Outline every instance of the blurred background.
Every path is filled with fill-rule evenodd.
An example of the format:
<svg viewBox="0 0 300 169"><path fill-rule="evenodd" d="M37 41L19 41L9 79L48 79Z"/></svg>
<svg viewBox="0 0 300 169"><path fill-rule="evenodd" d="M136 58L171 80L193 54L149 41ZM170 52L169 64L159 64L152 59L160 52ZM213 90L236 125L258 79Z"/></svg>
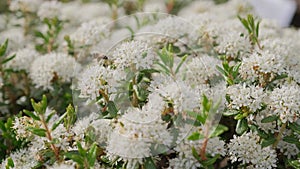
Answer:
<svg viewBox="0 0 300 169"><path fill-rule="evenodd" d="M289 26L294 27L300 27L300 0L248 0L248 2L254 6L254 8L259 10L258 14L259 16L261 12L264 13L260 16L263 18L267 16L267 18L271 18L276 20L279 17L275 18L271 16L279 15L280 11L283 15L290 15L287 17L281 17L278 22L281 23L285 23L283 24L279 24L283 27ZM198 1L196 0L164 0L166 4L166 7L171 4L176 4L172 8L171 14L176 14L178 11L189 3L193 1ZM8 5L12 0L0 0L0 14L9 11ZM123 4L128 5L123 7L130 8L134 6L130 6L136 2L134 1L139 1L141 0L124 0L128 2ZM211 0L218 4L223 3L224 3L231 0ZM80 0L83 2L87 2L108 1L110 0ZM62 2L68 2L73 1L75 0L58 0ZM281 7L282 5L288 7L285 9L281 8ZM282 18L284 18L284 21L282 21ZM142 1L146 1L147 0L142 0ZM278 6L279 3L281 6ZM272 9L276 9L277 10L272 10ZM286 13L291 13L291 16L290 14ZM202 0L197 0L200 1Z"/></svg>

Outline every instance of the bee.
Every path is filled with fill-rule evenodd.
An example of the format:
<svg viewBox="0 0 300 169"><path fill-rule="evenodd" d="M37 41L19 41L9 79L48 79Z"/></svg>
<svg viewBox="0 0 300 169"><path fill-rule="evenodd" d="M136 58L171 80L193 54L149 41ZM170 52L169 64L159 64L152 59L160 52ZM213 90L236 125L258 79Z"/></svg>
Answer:
<svg viewBox="0 0 300 169"><path fill-rule="evenodd" d="M103 64L104 67L106 67L112 64L112 61L108 59L110 58L110 57L104 54L98 52L94 52L90 54L91 58L96 61Z"/></svg>

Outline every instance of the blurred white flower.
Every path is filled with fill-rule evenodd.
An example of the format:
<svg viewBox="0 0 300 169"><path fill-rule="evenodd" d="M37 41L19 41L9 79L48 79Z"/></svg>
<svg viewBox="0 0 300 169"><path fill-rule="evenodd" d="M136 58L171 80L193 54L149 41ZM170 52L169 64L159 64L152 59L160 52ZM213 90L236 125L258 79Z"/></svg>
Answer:
<svg viewBox="0 0 300 169"><path fill-rule="evenodd" d="M39 56L39 53L34 50L35 49L29 48L19 49L16 53L12 53L8 56L12 56L14 54L16 55L13 59L6 64L5 63L5 67L10 68L16 71L23 70L24 70L28 73L29 73L32 62Z"/></svg>
<svg viewBox="0 0 300 169"><path fill-rule="evenodd" d="M32 80L36 87L41 87L44 89L53 89L52 82L53 84L53 80L57 80L63 82L71 82L72 78L76 76L80 68L80 64L76 62L76 60L72 57L62 53L50 53L39 57L34 60L31 66L29 76Z"/></svg>
<svg viewBox="0 0 300 169"><path fill-rule="evenodd" d="M60 17L61 15L61 7L62 3L58 1L54 0L55 1L44 1L39 7L39 11L38 9L37 15L41 18L39 19L44 20L45 18L52 19L50 18Z"/></svg>

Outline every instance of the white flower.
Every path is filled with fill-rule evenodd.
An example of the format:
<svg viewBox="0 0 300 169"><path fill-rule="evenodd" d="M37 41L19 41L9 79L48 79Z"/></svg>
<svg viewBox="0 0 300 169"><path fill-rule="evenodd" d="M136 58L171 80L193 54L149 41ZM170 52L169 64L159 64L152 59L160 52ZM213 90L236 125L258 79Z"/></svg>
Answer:
<svg viewBox="0 0 300 169"><path fill-rule="evenodd" d="M108 24L112 21L109 18L105 17L101 17L99 18L82 23L80 27L74 32L70 35L70 38L76 47L80 47L92 45L96 44L98 42L102 39L106 38L108 36L110 27Z"/></svg>
<svg viewBox="0 0 300 169"><path fill-rule="evenodd" d="M250 85L252 86L246 86L246 84L238 84L230 86L227 89L227 93L230 97L231 101L230 106L234 109L240 109L243 107L248 107L252 113L253 112L254 112L260 109L261 109L261 107L264 102L265 96L266 98L265 93L261 87Z"/></svg>
<svg viewBox="0 0 300 169"><path fill-rule="evenodd" d="M138 70L147 69L151 68L154 63L154 60L157 59L153 49L145 42L141 41L129 41L131 42L126 42L116 47L112 54L113 56L114 62L118 67L122 69L127 68L132 68L133 66L133 71Z"/></svg>
<svg viewBox="0 0 300 169"><path fill-rule="evenodd" d="M187 65L186 66L186 72L184 71L180 71L184 75L182 75L189 84L194 87L199 85L200 84L208 84L210 79L218 75L220 73L216 70L216 66L219 65L221 65L221 61L213 57L206 55L203 56L195 57L188 61Z"/></svg>
<svg viewBox="0 0 300 169"><path fill-rule="evenodd" d="M190 111L194 109L195 108L199 107L200 96L197 90L191 88L186 82L179 80L174 80L168 77L162 75L160 76L156 76L151 83L150 88L149 90L160 95L162 98L168 101L173 104L174 108L174 114L183 113L183 115L186 111Z"/></svg>
<svg viewBox="0 0 300 169"><path fill-rule="evenodd" d="M6 40L7 39L9 40L8 44L7 53L18 50L18 49L23 48L26 46L26 42L28 45L28 41L27 43L26 40L23 34L23 29L21 28L9 28L11 29L7 29L1 32L0 33L0 44L3 44Z"/></svg>
<svg viewBox="0 0 300 169"><path fill-rule="evenodd" d="M299 150L295 144L288 143L284 141L280 140L277 146L277 147L280 151L282 153L286 156L287 156L288 159L290 159L294 156L296 156L299 152Z"/></svg>
<svg viewBox="0 0 300 169"><path fill-rule="evenodd" d="M60 9L62 4L61 3L61 2L55 0L53 1L47 1L43 2L40 6L37 14L40 18L42 20L46 18L52 19L50 18L60 17L61 13Z"/></svg>
<svg viewBox="0 0 300 169"><path fill-rule="evenodd" d="M12 11L16 11L20 10L24 12L36 12L43 1L41 0L12 0L10 4L9 9Z"/></svg>
<svg viewBox="0 0 300 169"><path fill-rule="evenodd" d="M182 168L189 169L196 169L200 167L201 167L201 165L198 161L194 159L190 159L185 157L186 158L180 157L172 159L169 160L169 165L168 169L184 169Z"/></svg>
<svg viewBox="0 0 300 169"><path fill-rule="evenodd" d="M17 71L20 70L25 70L28 74L31 66L31 64L34 60L39 55L34 49L28 48L18 50L15 54L16 56L10 61L6 64L4 65L8 68L10 68ZM8 55L10 56L14 55L12 54Z"/></svg>
<svg viewBox="0 0 300 169"><path fill-rule="evenodd" d="M259 136L258 136L253 133L246 133L241 136L236 137L234 134L234 138L230 140L230 142L228 145L229 149L228 153L232 162L238 161L243 163L241 164L253 165L255 169L256 168L263 169L268 169L275 168L277 159L276 155L276 151L274 150L270 147L264 147L263 149L259 143Z"/></svg>
<svg viewBox="0 0 300 169"><path fill-rule="evenodd" d="M80 1L72 1L74 2L63 3L61 7L61 14L60 18L64 20L66 20L72 24L76 25L96 19L97 17L104 16L109 16L107 15L110 11L110 9L108 4L99 2L94 2L84 3Z"/></svg>
<svg viewBox="0 0 300 169"><path fill-rule="evenodd" d="M20 149L20 150L13 152L10 154L10 158L12 159L14 163L14 167L11 169L31 169L35 167L38 163L35 159L34 161L34 156L35 154L29 152L28 149ZM9 159L5 159L2 163L1 165L1 169L5 169L6 168L7 160Z"/></svg>
<svg viewBox="0 0 300 169"><path fill-rule="evenodd" d="M99 91L101 90L104 91L102 92L107 91L109 95L117 92L116 87L118 87L118 80L120 81L126 76L123 73L116 70L109 68L111 67L106 67L102 66L103 62L101 62L97 64L90 65L85 69L83 71L79 76L78 87L80 90L80 97L85 98L87 98L91 100L95 100L100 95Z"/></svg>
<svg viewBox="0 0 300 169"><path fill-rule="evenodd" d="M97 142L99 145L103 145L107 144L108 138L112 131L112 128L110 122L111 124L111 120L105 119L97 119L93 121L92 121L91 125L95 130L95 134Z"/></svg>
<svg viewBox="0 0 300 169"><path fill-rule="evenodd" d="M280 87L274 89L271 93L269 97L269 103L268 103L271 109L275 115L279 115L281 120L283 123L290 122L295 122L299 116L300 108L300 89L299 85L295 84L292 84L288 85L284 85Z"/></svg>
<svg viewBox="0 0 300 169"><path fill-rule="evenodd" d="M62 164L54 164L53 166L49 167L46 168L48 169L75 169L75 168L74 164L70 165L72 164L60 163Z"/></svg>
<svg viewBox="0 0 300 169"><path fill-rule="evenodd" d="M58 80L62 82L71 82L72 78L76 75L78 70L79 70L80 66L76 61L75 59L70 56L67 55L62 53L50 53L39 57L35 59L31 66L30 73L29 75L36 87L43 87L43 89L53 89L52 85L52 81L54 80Z"/></svg>
<svg viewBox="0 0 300 169"><path fill-rule="evenodd" d="M287 67L286 64L285 57L271 51L265 50L267 51L262 51L259 53L255 52L251 55L248 57L243 58L241 67L240 67L239 71L242 77L251 81L252 82L256 81L254 80L259 80L260 84L261 83L269 82L265 80L272 80L277 74L279 75L286 72ZM266 75L270 76L269 79L265 79Z"/></svg>
<svg viewBox="0 0 300 169"><path fill-rule="evenodd" d="M89 116L79 119L78 119L72 128L72 130L76 135L76 140L83 140L84 138L84 134L85 132L91 124L92 122L98 118L99 118L99 115L95 113L91 113Z"/></svg>

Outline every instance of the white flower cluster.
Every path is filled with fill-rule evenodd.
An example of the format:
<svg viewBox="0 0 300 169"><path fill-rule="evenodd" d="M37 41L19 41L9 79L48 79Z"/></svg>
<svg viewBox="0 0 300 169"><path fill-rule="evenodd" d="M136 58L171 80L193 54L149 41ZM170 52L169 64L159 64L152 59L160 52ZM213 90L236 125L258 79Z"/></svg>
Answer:
<svg viewBox="0 0 300 169"><path fill-rule="evenodd" d="M234 109L238 109L249 108L251 112L254 112L260 109L261 109L263 103L266 96L263 90L263 88L254 86L246 86L246 84L236 84L238 85L229 86L227 89L227 94L230 95L230 99L232 100L228 106L232 107Z"/></svg>
<svg viewBox="0 0 300 169"><path fill-rule="evenodd" d="M41 56L34 60L31 66L30 71L30 75L29 75L36 87L41 87L45 89L53 89L52 83L57 80L65 82L71 82L72 78L76 75L80 68L80 65L77 63L75 59L70 56L67 55L62 53L51 53Z"/></svg>
<svg viewBox="0 0 300 169"><path fill-rule="evenodd" d="M61 2L55 0L53 1L46 1L41 4L37 13L37 14L40 18L42 20L46 18L53 18L58 17L62 14L61 13L60 9L62 4L61 3Z"/></svg>
<svg viewBox="0 0 300 169"><path fill-rule="evenodd" d="M254 10L245 0L231 0L226 3L217 5L211 0L192 1L176 0L166 2L133 0L129 1L70 1L12 0L9 7L11 12L6 15L0 13L0 44L9 39L7 50L0 60L15 54L13 59L0 66L0 115L4 120L24 109L37 108L40 104L30 104L30 98L37 99L43 94L49 98L46 113L47 119L38 119L36 112L21 112L20 116L14 118L12 130L16 135L15 140L28 142L25 147L14 152L4 147L12 141L0 137L0 141L4 140L0 149L6 154L0 167L5 169L10 156L17 168L34 168L39 164L43 168L96 168L126 168L131 169L152 167L173 169L227 167L269 169L288 164L278 164L283 160L296 160L299 156L300 70L299 43L300 31L295 29L282 29L270 20L260 20L254 15L255 28L260 23L257 36L247 29L236 16L249 19ZM177 13L179 17L158 13L149 13L126 15L137 11ZM89 153L95 144L97 153ZM274 142L268 146L262 146L269 140ZM55 157L48 158L48 152L54 153ZM1 123L0 136L4 131ZM50 18L48 24L42 21ZM21 144L11 149L19 149ZM67 108L74 107L74 112Z"/></svg>
<svg viewBox="0 0 300 169"><path fill-rule="evenodd" d="M230 140L230 143L228 144L229 150L230 159L234 162L235 161L239 161L243 163L241 164L246 164L250 165L248 167L258 168L263 169L270 169L277 166L276 165L277 159L275 150L274 150L270 147L268 147L262 148L259 142L259 136L258 136L254 133L247 133L240 136L234 136L234 138Z"/></svg>
<svg viewBox="0 0 300 169"><path fill-rule="evenodd" d="M9 7L11 11L17 11L19 10L27 12L36 12L41 4L42 4L43 1L39 0L12 0Z"/></svg>
<svg viewBox="0 0 300 169"><path fill-rule="evenodd" d="M23 48L25 49L21 49L16 52L15 55L14 59L6 64L5 66L8 68L12 69L16 71L24 70L28 73L29 73L32 62L39 56L39 52L38 54L34 49L30 48ZM15 53L11 54L12 55Z"/></svg>
<svg viewBox="0 0 300 169"><path fill-rule="evenodd" d="M292 85L284 85L273 90L270 95L270 101L269 106L270 104L271 109L275 115L279 115L283 123L290 122L294 122L298 119L299 115L300 103L300 89L299 85L295 84L290 84Z"/></svg>

